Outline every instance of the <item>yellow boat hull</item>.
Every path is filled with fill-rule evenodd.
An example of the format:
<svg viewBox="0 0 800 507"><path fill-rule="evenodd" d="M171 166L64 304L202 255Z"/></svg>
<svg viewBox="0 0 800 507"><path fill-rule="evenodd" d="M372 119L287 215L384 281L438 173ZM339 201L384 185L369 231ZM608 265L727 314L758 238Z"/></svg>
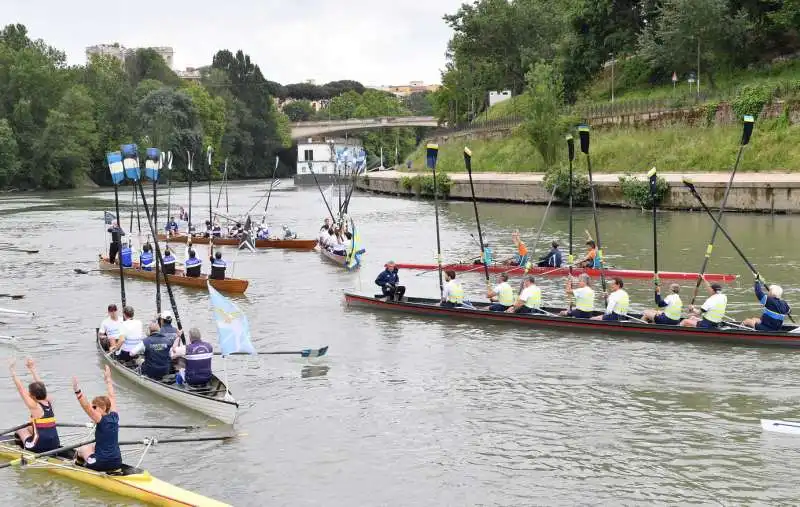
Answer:
<svg viewBox="0 0 800 507"><path fill-rule="evenodd" d="M51 473L90 485L121 496L138 500L151 505L164 506L230 507L230 505L183 489L155 478L145 471L128 475L110 475L90 470L73 464L70 460L54 457L50 457L33 462L40 465L48 464L43 469ZM32 458L34 454L23 450L10 441L1 441L0 446L0 457L10 460L22 457Z"/></svg>

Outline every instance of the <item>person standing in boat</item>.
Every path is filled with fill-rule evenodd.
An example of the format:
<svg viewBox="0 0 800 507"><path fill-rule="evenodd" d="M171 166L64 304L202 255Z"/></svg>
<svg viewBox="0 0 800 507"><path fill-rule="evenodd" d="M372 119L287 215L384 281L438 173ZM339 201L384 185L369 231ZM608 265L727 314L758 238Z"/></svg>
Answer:
<svg viewBox="0 0 800 507"><path fill-rule="evenodd" d="M487 296L493 303L488 307L488 311L503 312L513 305L515 300L514 291L508 282L509 276L505 273L498 274L498 285L492 288L487 291Z"/></svg>
<svg viewBox="0 0 800 507"><path fill-rule="evenodd" d="M541 313L542 295L541 289L535 283L535 277L529 276L523 281L523 289L520 293L517 299L511 307L506 310L507 313L536 314Z"/></svg>
<svg viewBox="0 0 800 507"><path fill-rule="evenodd" d="M594 240L589 240L585 243L589 248L588 252L584 258L575 265L578 267L599 269L601 267L602 259Z"/></svg>
<svg viewBox="0 0 800 507"><path fill-rule="evenodd" d="M149 335L141 341L139 346L134 350L132 355L144 354L144 361L141 366L141 371L143 375L155 380L160 380L169 373L171 364L170 350L174 342L174 338L171 340L161 332L161 326L156 322L150 322L148 325Z"/></svg>
<svg viewBox="0 0 800 507"><path fill-rule="evenodd" d="M155 259L152 251L152 247L149 243L145 243L142 248L142 252L139 259L140 268L145 271L152 271L155 266Z"/></svg>
<svg viewBox="0 0 800 507"><path fill-rule="evenodd" d="M90 404L80 388L77 377L73 377L73 389L81 407L95 425L95 442L81 447L76 450L79 458L83 460L85 467L96 471L106 472L119 469L123 465L119 443L119 416L117 412L115 395L109 366L105 365L104 378L107 391L106 395L93 398Z"/></svg>
<svg viewBox="0 0 800 507"><path fill-rule="evenodd" d="M196 257L196 253L193 249L189 248L188 251L188 257L184 263L185 269L185 275L189 277L199 277L201 274L201 267L202 261Z"/></svg>
<svg viewBox="0 0 800 507"><path fill-rule="evenodd" d="M227 264L222 258L221 252L217 251L214 255L210 257L211 265L211 271L208 278L215 280L225 280L225 272Z"/></svg>
<svg viewBox="0 0 800 507"><path fill-rule="evenodd" d="M169 247L165 247L164 256L162 260L164 274L170 275L174 275L175 273L176 259L173 255Z"/></svg>
<svg viewBox="0 0 800 507"><path fill-rule="evenodd" d="M578 288L573 288L573 281L572 277L568 277L566 284L566 289L567 297L573 296L575 299L575 307L569 311L565 310L559 313L562 316L568 316L578 318L587 319L591 318L594 310L595 291L590 287L591 280L588 274L584 273L578 277Z"/></svg>
<svg viewBox="0 0 800 507"><path fill-rule="evenodd" d="M134 351L137 350L141 342L144 338L143 333L143 327L141 321L134 319L134 308L126 305L123 309L123 321L120 332L120 337L112 345L110 350L117 352L116 358L121 361L129 361L135 357Z"/></svg>
<svg viewBox="0 0 800 507"><path fill-rule="evenodd" d="M727 297L722 291L722 286L718 283L709 284L708 281L703 278L710 295L700 308L690 305L689 310L693 315L681 321L680 325L684 327L693 327L707 329L714 329L718 328L725 315L727 307Z"/></svg>
<svg viewBox="0 0 800 507"><path fill-rule="evenodd" d="M458 307L464 303L464 293L463 288L460 282L456 280L456 274L454 270L445 270L445 280L446 282L443 287L443 291L442 300L439 306L450 308Z"/></svg>
<svg viewBox="0 0 800 507"><path fill-rule="evenodd" d="M170 217L169 221L165 226L165 230L168 237L174 236L179 233L179 227L177 223L174 218L175 217Z"/></svg>
<svg viewBox="0 0 800 507"><path fill-rule="evenodd" d="M753 328L758 331L768 331L773 332L780 331L783 325L785 317L791 313L791 306L782 299L783 289L778 285L765 286L758 276L754 283L754 288L755 296L763 308L763 312L760 318L753 318L745 319L741 325Z"/></svg>
<svg viewBox="0 0 800 507"><path fill-rule="evenodd" d="M102 322L99 328L98 335L103 350L108 351L110 345L118 340L119 340L123 321L119 314L117 305L113 303L108 305L107 309L108 315Z"/></svg>
<svg viewBox="0 0 800 507"><path fill-rule="evenodd" d="M621 278L617 277L610 280L609 288L610 292L607 298L606 311L601 315L592 317L593 320L618 321L627 319L627 315L630 301L628 293L623 289L624 283Z"/></svg>
<svg viewBox="0 0 800 507"><path fill-rule="evenodd" d="M399 276L395 262L390 260L385 264L385 270L381 272L375 280L375 284L381 288L383 296L387 298L387 301L400 301L405 293L406 288L399 284Z"/></svg>
<svg viewBox="0 0 800 507"><path fill-rule="evenodd" d="M48 395L46 386L37 373L34 360L28 357L25 364L34 381L28 385L27 391L16 374L16 362L12 359L9 364L11 377L23 401L30 413L31 424L17 431L16 435L19 439L22 447L27 450L36 453L46 452L61 447L52 404L52 399Z"/></svg>
<svg viewBox="0 0 800 507"><path fill-rule="evenodd" d="M642 319L648 322L664 325L679 325L681 320L682 305L682 301L679 295L680 289L680 284L673 283L669 286L671 294L664 298L661 297L659 284L655 286L655 302L658 307L663 309L662 311L656 310L646 310L643 314Z"/></svg>
<svg viewBox="0 0 800 507"><path fill-rule="evenodd" d="M121 247L122 238L125 234L124 230L119 226L116 220L114 220L108 229L107 232L111 234L111 241L109 247L109 255L108 259L111 264L115 264L117 256L120 251Z"/></svg>
<svg viewBox="0 0 800 507"><path fill-rule="evenodd" d="M562 254L559 248L559 242L554 240L551 244L551 250L546 254L540 258L537 264L538 267L551 267L555 268L560 267L563 261Z"/></svg>

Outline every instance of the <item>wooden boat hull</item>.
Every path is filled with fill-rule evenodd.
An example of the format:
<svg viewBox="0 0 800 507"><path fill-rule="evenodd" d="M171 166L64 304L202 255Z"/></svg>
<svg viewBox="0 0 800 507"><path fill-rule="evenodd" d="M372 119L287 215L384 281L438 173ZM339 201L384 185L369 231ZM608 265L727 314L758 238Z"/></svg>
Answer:
<svg viewBox="0 0 800 507"><path fill-rule="evenodd" d="M212 376L209 391L213 392L213 395L207 395L185 389L179 386L166 384L149 378L128 367L111 357L111 355L102 349L99 339L95 339L98 351L115 372L143 388L153 392L164 398L218 420L226 424L233 424L236 420L238 409L238 404L231 394L226 395L226 386L216 375Z"/></svg>
<svg viewBox="0 0 800 507"><path fill-rule="evenodd" d="M526 275L565 276L569 274L569 267L555 268L533 266L526 273L524 267L519 267L500 265L493 265L488 267L491 273L497 273L506 272L511 275ZM605 277L612 277L618 276L627 279L653 279L653 271L622 269L605 269ZM699 273L659 271L660 280L696 280ZM455 264L443 265L443 269L452 270L458 272L468 272L483 273L483 265L476 264L459 263ZM731 274L725 274L705 273L705 278L710 282L721 282L730 283L736 280L739 275ZM422 270L437 270L436 264L397 263L397 269ZM573 268L573 274L587 273L592 277L600 277L600 269Z"/></svg>
<svg viewBox="0 0 800 507"><path fill-rule="evenodd" d="M583 331L612 334L631 335L646 339L653 339L720 342L743 345L791 347L800 349L800 334L792 334L787 331L795 326L783 326L786 331L775 332L747 331L735 328L717 329L704 329L640 323L635 321L615 322L546 315L511 314L502 312L491 312L486 310L488 303L471 303L478 309L474 310L463 308L447 308L439 306L438 300L425 298L406 298L401 302L388 302L383 299L368 295L345 293L345 303L349 306L421 315L482 320L489 322L504 322L522 326ZM557 313L560 308L544 308L551 313Z"/></svg>
<svg viewBox="0 0 800 507"><path fill-rule="evenodd" d="M95 472L80 466L74 465L71 460L60 457L50 457L33 462L43 464L42 468L51 473L90 485L102 490L152 505L173 507L180 506L231 507L224 503L181 488L160 480L152 476L148 472L123 464L124 475L111 475ZM0 457L10 460L22 457L32 458L35 454L22 449L15 444L12 435L0 438Z"/></svg>
<svg viewBox="0 0 800 507"><path fill-rule="evenodd" d="M211 284L217 291L233 294L243 294L249 286L248 280L230 278L222 280L211 280ZM176 275L167 275L171 284L206 290L207 275L202 275L199 277L188 277L183 275L183 270L176 268ZM124 268L123 273L130 278L137 278L155 282L156 275L155 271L147 271L138 269L139 264L135 262L132 268ZM119 269L118 265L109 263L107 257L101 257L99 260L99 269L104 272L112 274L119 274ZM163 282L163 274L161 278Z"/></svg>
<svg viewBox="0 0 800 507"><path fill-rule="evenodd" d="M285 240L257 239L255 242L255 248L265 248L284 249L301 250L305 251L309 250L313 250L317 243L317 240L291 239ZM239 246L240 242L237 238L213 238L213 244L216 246ZM169 238L163 234L158 235L160 241L179 243L187 243L188 236L184 234L180 234ZM192 237L192 244L209 244L209 238L201 237Z"/></svg>

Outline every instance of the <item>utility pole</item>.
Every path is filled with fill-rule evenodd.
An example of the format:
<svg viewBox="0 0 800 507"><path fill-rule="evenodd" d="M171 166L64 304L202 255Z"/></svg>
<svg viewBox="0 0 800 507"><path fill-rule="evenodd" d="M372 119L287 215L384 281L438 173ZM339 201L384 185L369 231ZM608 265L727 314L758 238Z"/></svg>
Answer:
<svg viewBox="0 0 800 507"><path fill-rule="evenodd" d="M700 38L698 35L697 40L697 95L699 99L700 91Z"/></svg>
<svg viewBox="0 0 800 507"><path fill-rule="evenodd" d="M611 58L611 102L612 106L613 106L615 98L614 89L614 84L615 78L614 69L615 63L614 54L613 52L609 53L609 54Z"/></svg>

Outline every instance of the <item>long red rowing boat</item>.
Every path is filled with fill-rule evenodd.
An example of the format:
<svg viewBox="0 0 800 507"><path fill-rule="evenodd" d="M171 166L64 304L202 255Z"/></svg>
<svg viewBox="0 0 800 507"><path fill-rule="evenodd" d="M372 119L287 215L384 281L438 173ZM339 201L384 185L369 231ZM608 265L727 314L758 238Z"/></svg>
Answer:
<svg viewBox="0 0 800 507"><path fill-rule="evenodd" d="M499 273L506 272L510 275L525 275L523 274L554 276L566 276L569 272L569 268L532 267L526 272L524 267L517 267L502 265L491 265L488 270L493 273ZM618 277L634 279L653 279L653 271L642 270L620 269L604 269L605 277ZM659 271L659 279L664 280L696 280L699 273L681 272ZM455 264L442 265L442 269L460 272L474 272L479 273L483 272L483 265L459 263ZM739 275L729 274L705 273L705 277L707 281L729 283L735 281ZM437 271L437 264L397 263L397 269L422 270ZM573 274L587 273L592 277L600 277L600 269L572 268Z"/></svg>

